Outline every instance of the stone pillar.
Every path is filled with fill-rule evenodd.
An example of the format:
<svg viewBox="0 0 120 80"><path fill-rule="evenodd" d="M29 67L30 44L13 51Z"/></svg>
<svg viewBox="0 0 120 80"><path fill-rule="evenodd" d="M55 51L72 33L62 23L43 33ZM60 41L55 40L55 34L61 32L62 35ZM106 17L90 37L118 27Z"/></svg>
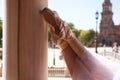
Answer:
<svg viewBox="0 0 120 80"><path fill-rule="evenodd" d="M5 11L4 14L5 12L3 23L3 66L2 75L3 79L1 80L18 80L18 0L6 0L4 1L5 7L4 5L5 9Z"/></svg>
<svg viewBox="0 0 120 80"><path fill-rule="evenodd" d="M5 0L5 15L3 25L4 25L3 36L3 79L1 80L47 80L48 76L47 75L48 70L47 69L48 65L47 67L47 26L39 12L41 10L48 5L48 1L46 0Z"/></svg>

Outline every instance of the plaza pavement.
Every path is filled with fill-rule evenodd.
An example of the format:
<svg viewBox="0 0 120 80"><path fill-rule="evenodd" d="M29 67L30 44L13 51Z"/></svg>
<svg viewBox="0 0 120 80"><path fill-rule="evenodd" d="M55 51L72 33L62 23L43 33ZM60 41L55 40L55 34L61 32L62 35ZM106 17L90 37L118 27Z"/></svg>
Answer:
<svg viewBox="0 0 120 80"><path fill-rule="evenodd" d="M51 77L52 78L48 78L48 80L73 80L70 78L63 78Z"/></svg>
<svg viewBox="0 0 120 80"><path fill-rule="evenodd" d="M65 63L63 59L62 60L60 59L61 53L60 49L56 49L48 48L48 66L51 67L51 66L58 67L66 67ZM92 51L92 54L98 58L100 60L106 65L114 71L115 74L119 69L120 71L119 67L120 69L120 62L117 62L111 61L104 57L99 55L96 55L97 54L93 52L95 52L95 48L87 48L91 53ZM112 52L112 48L110 47L99 47L98 49L98 53L100 54L104 54L106 52ZM61 78L53 77L49 77L48 80L73 80L70 78ZM55 65L53 65L53 63L54 59L53 61L54 57L55 59ZM0 80L2 80L1 77Z"/></svg>
<svg viewBox="0 0 120 80"><path fill-rule="evenodd" d="M52 78L48 78L48 80L73 80L70 78L62 78L54 77L50 77ZM1 80L2 80L1 76L0 79Z"/></svg>

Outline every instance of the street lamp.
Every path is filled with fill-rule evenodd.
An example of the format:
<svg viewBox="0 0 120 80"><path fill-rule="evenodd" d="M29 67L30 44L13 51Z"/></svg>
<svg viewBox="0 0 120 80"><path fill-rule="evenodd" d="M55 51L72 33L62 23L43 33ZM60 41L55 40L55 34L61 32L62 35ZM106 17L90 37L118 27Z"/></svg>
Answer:
<svg viewBox="0 0 120 80"><path fill-rule="evenodd" d="M98 40L97 35L97 29L98 21L99 13L97 11L95 14L96 24L96 28L95 41L95 52L98 53L97 48L97 41L98 43L97 38Z"/></svg>

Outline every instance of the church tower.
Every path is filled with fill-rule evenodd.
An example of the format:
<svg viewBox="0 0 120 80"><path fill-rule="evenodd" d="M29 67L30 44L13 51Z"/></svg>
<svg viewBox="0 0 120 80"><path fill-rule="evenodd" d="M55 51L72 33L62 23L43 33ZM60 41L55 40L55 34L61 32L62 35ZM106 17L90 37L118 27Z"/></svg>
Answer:
<svg viewBox="0 0 120 80"><path fill-rule="evenodd" d="M100 28L100 42L101 40L102 44L111 45L114 40L113 41L114 35L114 28L113 30L114 25L113 18L112 20L113 14L112 9L112 5L110 1L111 0L105 0L102 6L103 8L101 15L102 19L101 17Z"/></svg>

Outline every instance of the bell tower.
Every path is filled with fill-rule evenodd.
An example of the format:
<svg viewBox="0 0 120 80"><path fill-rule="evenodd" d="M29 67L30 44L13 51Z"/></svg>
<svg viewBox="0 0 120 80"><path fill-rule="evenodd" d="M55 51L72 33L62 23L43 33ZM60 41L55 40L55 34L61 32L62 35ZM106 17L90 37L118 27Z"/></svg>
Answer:
<svg viewBox="0 0 120 80"><path fill-rule="evenodd" d="M103 28L106 27L110 27L114 25L112 18L113 14L112 9L112 5L110 1L111 0L105 0L102 6L103 6L103 10L101 14L102 18L101 21L100 28L103 27Z"/></svg>
<svg viewBox="0 0 120 80"><path fill-rule="evenodd" d="M101 15L100 29L100 34L101 38L100 38L102 42L102 43L107 45L111 44L113 40L111 40L111 38L109 36L113 37L111 36L115 37L112 35L114 35L113 26L114 28L114 23L112 17L113 17L112 6L112 2L111 4L110 0L104 0L104 2L102 6L103 9Z"/></svg>

